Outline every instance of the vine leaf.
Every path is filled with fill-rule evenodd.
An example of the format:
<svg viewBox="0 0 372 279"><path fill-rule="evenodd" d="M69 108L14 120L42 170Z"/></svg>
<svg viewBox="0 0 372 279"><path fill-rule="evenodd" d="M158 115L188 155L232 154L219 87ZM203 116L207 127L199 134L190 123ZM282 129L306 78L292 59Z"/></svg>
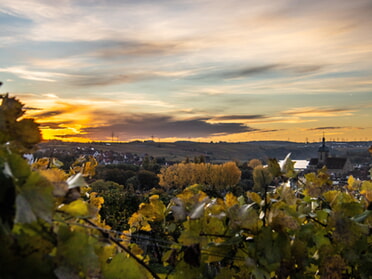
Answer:
<svg viewBox="0 0 372 279"><path fill-rule="evenodd" d="M129 218L128 223L131 227L131 231L137 231L141 230L146 231L151 231L151 227L146 218L141 214L136 212Z"/></svg>
<svg viewBox="0 0 372 279"><path fill-rule="evenodd" d="M362 185L361 192L360 192L366 199L370 204L372 201L372 182L368 181L364 181Z"/></svg>
<svg viewBox="0 0 372 279"><path fill-rule="evenodd" d="M59 226L58 235L58 244L56 254L56 256L60 263L60 266L66 267L68 271L69 270L82 277L91 278L99 275L99 259L95 252L95 248L97 245L98 240L79 228L73 229L67 226Z"/></svg>
<svg viewBox="0 0 372 279"><path fill-rule="evenodd" d="M225 198L225 202L227 206L227 207L231 207L237 204L239 204L239 202L236 196L230 192L226 194Z"/></svg>
<svg viewBox="0 0 372 279"><path fill-rule="evenodd" d="M25 159L21 156L18 154L12 153L8 155L8 160L9 166L11 170L11 176L15 178L16 179L18 184L23 184L29 176L31 174L31 170L30 167Z"/></svg>
<svg viewBox="0 0 372 279"><path fill-rule="evenodd" d="M31 206L27 200L26 198L21 195L17 195L16 200L16 209L15 222L20 223L31 223L37 220L36 216L33 211Z"/></svg>
<svg viewBox="0 0 372 279"><path fill-rule="evenodd" d="M249 199L251 199L251 200L259 205L261 205L262 200L260 196L257 193L253 192L247 192L246 194Z"/></svg>
<svg viewBox="0 0 372 279"><path fill-rule="evenodd" d="M102 267L103 275L104 279L115 279L121 276L126 278L137 279L143 279L152 278L149 273L145 270L132 258L122 253L118 253L120 254L115 255L111 261Z"/></svg>
<svg viewBox="0 0 372 279"><path fill-rule="evenodd" d="M18 140L22 142L24 146L28 148L40 142L42 138L39 129L39 124L35 123L33 119L22 119L21 121L17 122L15 126L17 139Z"/></svg>
<svg viewBox="0 0 372 279"><path fill-rule="evenodd" d="M89 217L91 215L90 213L89 204L84 201L80 199L73 201L70 203L69 204L65 204L58 209L60 210L71 215L71 216L83 218L85 217Z"/></svg>
<svg viewBox="0 0 372 279"><path fill-rule="evenodd" d="M166 208L162 201L160 200L158 195L153 195L149 198L150 202L149 204L141 204L140 207L139 213L140 213L146 217L150 221L162 221L164 218L164 214L166 210Z"/></svg>
<svg viewBox="0 0 372 279"><path fill-rule="evenodd" d="M52 183L54 187L53 191L53 195L56 197L64 197L68 191L68 185L66 182L67 174L62 170L55 168L51 168L53 169L42 169L38 171Z"/></svg>
<svg viewBox="0 0 372 279"><path fill-rule="evenodd" d="M184 229L181 234L178 240L182 245L186 246L190 246L196 244L198 244L201 240L200 233L202 230L202 224L200 220L199 219L191 220L189 219L183 223Z"/></svg>
<svg viewBox="0 0 372 279"><path fill-rule="evenodd" d="M40 174L36 172L32 172L30 176L26 180L25 184L20 187L20 192L17 196L16 201L16 214L15 221L22 223L27 223L35 221L36 217L40 218L48 222L51 222L52 216L52 211L54 206L53 195L52 196L53 187L51 183L44 177Z"/></svg>

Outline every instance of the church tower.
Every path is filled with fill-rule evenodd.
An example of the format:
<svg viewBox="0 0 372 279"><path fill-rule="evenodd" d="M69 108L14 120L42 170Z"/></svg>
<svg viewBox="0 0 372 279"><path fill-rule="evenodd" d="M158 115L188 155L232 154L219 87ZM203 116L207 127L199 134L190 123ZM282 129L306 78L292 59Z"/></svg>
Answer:
<svg viewBox="0 0 372 279"><path fill-rule="evenodd" d="M323 133L322 145L318 150L318 162L324 164L325 164L329 154L329 149L325 144L325 138Z"/></svg>

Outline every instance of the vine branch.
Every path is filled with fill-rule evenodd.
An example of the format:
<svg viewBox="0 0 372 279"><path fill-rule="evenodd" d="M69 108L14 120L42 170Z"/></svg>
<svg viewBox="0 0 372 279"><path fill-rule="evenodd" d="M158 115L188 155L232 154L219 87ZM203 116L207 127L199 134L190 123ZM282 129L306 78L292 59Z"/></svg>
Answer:
<svg viewBox="0 0 372 279"><path fill-rule="evenodd" d="M142 266L149 272L150 272L154 279L160 279L160 277L144 262L135 255L127 248L120 243L119 241L114 238L101 228L96 225L95 223L88 219L81 219L84 221L95 228L96 229L101 233L103 237L107 238L114 243L119 247L122 249L132 257Z"/></svg>

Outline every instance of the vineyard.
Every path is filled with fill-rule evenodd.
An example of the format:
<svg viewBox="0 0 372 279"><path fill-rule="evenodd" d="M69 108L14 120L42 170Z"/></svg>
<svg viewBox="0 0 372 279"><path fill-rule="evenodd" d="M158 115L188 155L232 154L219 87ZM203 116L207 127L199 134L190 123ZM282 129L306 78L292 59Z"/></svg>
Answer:
<svg viewBox="0 0 372 279"><path fill-rule="evenodd" d="M237 195L233 190L239 179L240 172L232 162L217 166L202 164L184 163L162 170L159 177L161 188L148 191L132 214L125 211L138 196L129 194L123 186L115 183L90 185L86 183L95 175L97 164L93 157L81 157L71 165L68 171L61 169L61 163L55 158L43 158L30 165L23 157L24 153L34 153L36 144L41 141L40 131L33 119L24 118L24 105L14 98L4 95L0 110L0 278L188 278L253 278L257 279L284 278L370 278L372 271L372 182L355 180L351 175L346 185L335 187L325 169L307 175L302 179L297 179L290 162L283 173L273 160L267 167L257 166L254 171L254 189ZM111 228L101 214L101 210L105 203L105 197L122 206L113 218L126 220L125 229Z"/></svg>

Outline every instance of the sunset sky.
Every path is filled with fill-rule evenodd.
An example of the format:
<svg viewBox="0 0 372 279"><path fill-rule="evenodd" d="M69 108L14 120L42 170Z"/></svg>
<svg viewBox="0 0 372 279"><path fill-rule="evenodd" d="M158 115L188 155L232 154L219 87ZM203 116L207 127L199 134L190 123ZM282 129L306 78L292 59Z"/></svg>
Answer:
<svg viewBox="0 0 372 279"><path fill-rule="evenodd" d="M372 0L251 1L193 0L59 0L0 0L0 79L3 83L0 92L16 96L27 107L27 116L36 118L42 130L44 139L57 139L73 141L93 141L107 140L124 141L151 139L162 141L190 140L197 141L241 141L264 140L318 141L325 132L327 140L372 140Z"/></svg>

